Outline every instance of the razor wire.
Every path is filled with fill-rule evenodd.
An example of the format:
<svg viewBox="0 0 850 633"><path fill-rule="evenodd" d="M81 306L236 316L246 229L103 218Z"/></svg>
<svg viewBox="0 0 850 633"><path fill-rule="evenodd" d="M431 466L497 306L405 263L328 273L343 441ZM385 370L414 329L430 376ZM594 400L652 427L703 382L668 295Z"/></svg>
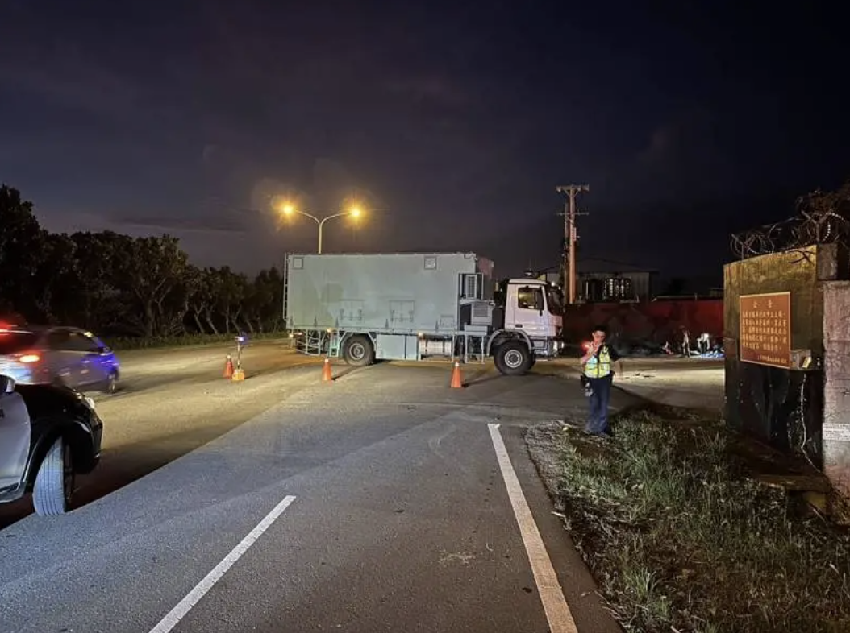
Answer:
<svg viewBox="0 0 850 633"><path fill-rule="evenodd" d="M850 244L850 220L847 215L850 189L846 186L834 194L816 191L799 199L797 204L798 214L782 221L761 226L731 235L731 247L737 258L744 259L774 253L802 249L812 245L834 243Z"/></svg>

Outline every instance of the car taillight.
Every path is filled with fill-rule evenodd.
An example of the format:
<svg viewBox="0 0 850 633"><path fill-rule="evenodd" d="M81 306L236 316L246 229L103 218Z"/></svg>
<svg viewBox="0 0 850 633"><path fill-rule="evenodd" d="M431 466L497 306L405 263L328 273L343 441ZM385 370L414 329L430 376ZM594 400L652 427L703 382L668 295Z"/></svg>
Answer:
<svg viewBox="0 0 850 633"><path fill-rule="evenodd" d="M18 361L24 363L30 364L39 362L41 359L40 355L35 353L26 353L28 354L23 354L18 357Z"/></svg>

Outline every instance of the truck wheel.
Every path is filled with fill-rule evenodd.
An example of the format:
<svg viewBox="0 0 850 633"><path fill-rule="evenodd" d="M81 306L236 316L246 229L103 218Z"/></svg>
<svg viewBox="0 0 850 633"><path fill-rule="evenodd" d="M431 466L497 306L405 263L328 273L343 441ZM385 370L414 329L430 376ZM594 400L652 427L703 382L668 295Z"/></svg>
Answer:
<svg viewBox="0 0 850 633"><path fill-rule="evenodd" d="M532 362L531 352L524 343L516 341L509 341L499 346L496 351L495 362L497 369L504 375L523 375L530 369Z"/></svg>
<svg viewBox="0 0 850 633"><path fill-rule="evenodd" d="M74 471L71 447L61 436L51 446L41 463L35 481L33 493L33 503L36 514L43 516L61 515L67 512L69 508L74 487Z"/></svg>
<svg viewBox="0 0 850 633"><path fill-rule="evenodd" d="M346 363L353 366L366 366L374 363L374 350L370 337L359 335L348 338L345 343L343 352L343 356Z"/></svg>

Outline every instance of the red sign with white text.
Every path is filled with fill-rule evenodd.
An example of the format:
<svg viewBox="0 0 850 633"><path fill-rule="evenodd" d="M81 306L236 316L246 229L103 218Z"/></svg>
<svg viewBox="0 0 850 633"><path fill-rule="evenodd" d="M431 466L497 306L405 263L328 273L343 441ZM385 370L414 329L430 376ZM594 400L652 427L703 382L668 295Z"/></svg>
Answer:
<svg viewBox="0 0 850 633"><path fill-rule="evenodd" d="M740 297L740 334L740 361L785 368L791 368L791 301L790 292L754 295L745 295Z"/></svg>

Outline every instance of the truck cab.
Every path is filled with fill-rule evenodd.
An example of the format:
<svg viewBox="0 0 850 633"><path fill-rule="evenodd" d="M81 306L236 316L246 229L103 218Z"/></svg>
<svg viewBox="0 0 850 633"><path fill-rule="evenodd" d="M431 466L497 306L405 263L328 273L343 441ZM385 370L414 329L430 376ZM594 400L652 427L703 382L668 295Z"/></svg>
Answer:
<svg viewBox="0 0 850 633"><path fill-rule="evenodd" d="M556 288L547 282L529 279L513 279L508 281L505 297L505 315L503 327L508 330L524 330L531 338L548 339L559 338L563 324L563 309L562 302Z"/></svg>
<svg viewBox="0 0 850 633"><path fill-rule="evenodd" d="M546 281L530 278L503 279L494 297L493 332L488 347L500 372L504 374L523 374L532 366L537 358L551 358L558 355L562 346L561 335L564 314L562 295L557 287Z"/></svg>

